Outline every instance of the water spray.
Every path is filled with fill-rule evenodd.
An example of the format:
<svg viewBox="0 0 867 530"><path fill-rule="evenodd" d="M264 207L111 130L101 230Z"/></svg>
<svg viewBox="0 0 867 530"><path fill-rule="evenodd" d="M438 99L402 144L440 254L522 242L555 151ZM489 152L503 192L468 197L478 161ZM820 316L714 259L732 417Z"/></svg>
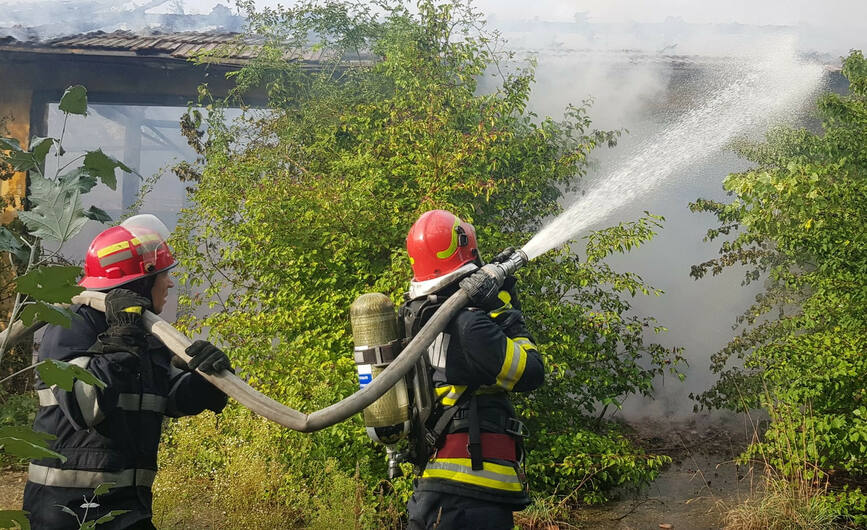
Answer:
<svg viewBox="0 0 867 530"><path fill-rule="evenodd" d="M778 118L787 118L820 87L824 71L822 65L798 59L792 42L782 42L766 56L739 66L735 73L711 92L703 103L690 110L658 134L641 143L624 162L614 166L561 214L541 229L523 248L530 259L563 244L602 222L618 209L651 193L670 180L672 176L722 150L731 141L741 135L765 129Z"/></svg>

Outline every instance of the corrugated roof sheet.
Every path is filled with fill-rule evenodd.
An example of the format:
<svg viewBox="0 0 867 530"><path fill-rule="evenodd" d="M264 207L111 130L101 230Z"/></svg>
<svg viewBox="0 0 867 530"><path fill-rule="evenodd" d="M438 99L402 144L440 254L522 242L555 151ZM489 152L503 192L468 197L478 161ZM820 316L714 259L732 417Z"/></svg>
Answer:
<svg viewBox="0 0 867 530"><path fill-rule="evenodd" d="M62 50L90 50L125 51L145 55L166 55L180 59L189 59L201 54L220 48L220 59L249 59L257 54L259 46L253 43L245 42L239 34L231 33L209 33L189 32L169 34L158 33L146 35L121 30L110 33L99 32L63 37L40 43L31 43L30 46L52 48Z"/></svg>
<svg viewBox="0 0 867 530"><path fill-rule="evenodd" d="M0 38L0 50L32 51L46 53L66 53L78 55L126 55L187 60L205 55L204 60L214 63L233 64L243 64L256 57L261 49L261 43L252 41L237 33L199 32L159 33L141 34L123 30L107 33L100 31L84 34L67 36L45 41L20 41L13 38ZM287 60L300 61L314 68L318 65L321 52L308 51L299 56L287 56ZM362 54L357 57L347 58L352 62L371 62L375 60L372 55Z"/></svg>

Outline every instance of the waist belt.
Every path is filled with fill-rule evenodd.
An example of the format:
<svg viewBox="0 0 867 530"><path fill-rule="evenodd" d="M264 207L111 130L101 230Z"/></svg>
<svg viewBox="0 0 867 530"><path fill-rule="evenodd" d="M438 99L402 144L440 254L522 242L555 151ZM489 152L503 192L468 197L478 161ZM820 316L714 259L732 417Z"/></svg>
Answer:
<svg viewBox="0 0 867 530"><path fill-rule="evenodd" d="M128 469L114 472L51 468L30 463L29 468L28 480L32 483L55 487L94 489L101 484L109 482L115 483L115 487L141 486L150 488L154 482L156 471L148 469Z"/></svg>
<svg viewBox="0 0 867 530"><path fill-rule="evenodd" d="M528 431L523 422L503 411L491 413L491 409L486 409L481 413L480 426L481 430L496 433L504 433L519 437L528 437ZM460 410L455 414L450 426L449 431L453 433L459 431L464 431L469 430L470 424L468 411L464 410Z"/></svg>
<svg viewBox="0 0 867 530"><path fill-rule="evenodd" d="M516 442L512 436L506 434L486 433L481 433L482 459L495 459L516 462L517 458ZM454 433L446 435L444 445L436 451L435 458L466 458L470 456L469 447L469 433Z"/></svg>

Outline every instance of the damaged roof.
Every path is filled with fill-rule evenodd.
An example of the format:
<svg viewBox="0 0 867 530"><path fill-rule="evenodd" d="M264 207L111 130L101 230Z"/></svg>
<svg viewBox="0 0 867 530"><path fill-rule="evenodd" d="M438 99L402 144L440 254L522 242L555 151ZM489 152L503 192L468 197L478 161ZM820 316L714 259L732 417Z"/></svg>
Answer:
<svg viewBox="0 0 867 530"><path fill-rule="evenodd" d="M180 59L189 59L220 48L220 58L240 60L248 60L254 58L260 49L257 45L245 43L237 33L209 33L189 32L165 34L158 33L145 35L121 30L110 33L100 31L79 35L58 38L42 43L43 46L60 51L64 50L73 53L83 53L105 51L130 52L140 55L164 55Z"/></svg>
<svg viewBox="0 0 867 530"><path fill-rule="evenodd" d="M256 57L261 49L261 44L244 38L240 33L201 32L153 33L144 34L123 30L108 33L100 31L77 35L66 36L44 41L20 41L11 37L0 38L0 51L17 51L35 53L66 54L80 56L143 57L184 61L196 58L204 62L224 64L241 65ZM298 57L290 58L314 67L319 64L319 53L307 52ZM362 61L369 61L373 57L358 57Z"/></svg>

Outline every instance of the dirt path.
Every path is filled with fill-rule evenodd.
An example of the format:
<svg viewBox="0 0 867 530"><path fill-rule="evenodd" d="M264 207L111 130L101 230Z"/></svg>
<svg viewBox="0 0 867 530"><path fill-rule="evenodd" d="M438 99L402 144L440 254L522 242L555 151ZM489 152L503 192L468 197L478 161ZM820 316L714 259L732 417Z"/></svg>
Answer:
<svg viewBox="0 0 867 530"><path fill-rule="evenodd" d="M27 478L27 473L23 471L12 471L4 470L0 472L0 510L21 510L24 486Z"/></svg>
<svg viewBox="0 0 867 530"><path fill-rule="evenodd" d="M694 421L677 423L653 422L632 425L636 430L636 441L650 452L669 455L673 461L649 487L638 493L624 494L622 500L598 507L584 509L581 513L582 527L611 530L671 528L685 530L722 529L724 512L749 496L751 488L751 476L747 469L736 464L734 460L748 442L743 428L736 423L699 425Z"/></svg>

